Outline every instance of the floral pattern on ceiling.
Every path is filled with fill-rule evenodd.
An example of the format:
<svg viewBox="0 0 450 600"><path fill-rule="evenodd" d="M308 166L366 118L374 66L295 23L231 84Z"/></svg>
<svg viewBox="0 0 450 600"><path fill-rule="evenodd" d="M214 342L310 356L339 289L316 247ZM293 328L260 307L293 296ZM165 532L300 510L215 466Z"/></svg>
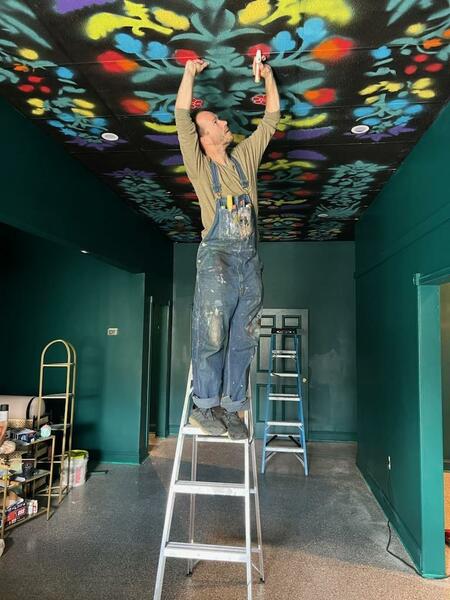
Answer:
<svg viewBox="0 0 450 600"><path fill-rule="evenodd" d="M1 0L0 5L0 93L20 111L58 139L70 153L114 189L132 209L153 221L170 239L181 242L198 240L201 229L199 205L182 164L174 120L174 105L178 85L188 58L203 57L211 64L196 81L193 108L207 108L227 119L237 143L255 129L263 113L265 101L263 83L256 84L251 74L252 58L259 48L274 69L281 93L282 117L279 127L263 158L259 172L260 238L266 241L311 240L352 240L355 223L445 104L450 94L450 0L251 0L172 0L155 5L143 0ZM114 139L103 139L104 133L115 133Z"/></svg>

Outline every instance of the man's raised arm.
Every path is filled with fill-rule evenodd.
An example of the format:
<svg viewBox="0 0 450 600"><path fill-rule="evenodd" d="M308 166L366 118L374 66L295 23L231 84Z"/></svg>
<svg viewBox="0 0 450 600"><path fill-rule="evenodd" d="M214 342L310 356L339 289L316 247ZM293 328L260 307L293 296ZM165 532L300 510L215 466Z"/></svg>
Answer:
<svg viewBox="0 0 450 600"><path fill-rule="evenodd" d="M251 162L252 166L255 170L258 168L263 154L268 144L276 129L280 116L280 100L277 85L271 68L268 64L262 63L259 64L254 61L253 66L253 72L255 75L255 69L259 69L260 76L264 78L265 84L266 106L264 116L257 128L251 135L240 143L235 150L236 154L244 153Z"/></svg>
<svg viewBox="0 0 450 600"><path fill-rule="evenodd" d="M187 61L183 77L178 90L175 107L175 117L180 147L187 174L191 180L198 176L203 158L199 143L197 132L194 124L190 115L193 92L194 81L197 74L202 72L208 65L208 63L200 59Z"/></svg>

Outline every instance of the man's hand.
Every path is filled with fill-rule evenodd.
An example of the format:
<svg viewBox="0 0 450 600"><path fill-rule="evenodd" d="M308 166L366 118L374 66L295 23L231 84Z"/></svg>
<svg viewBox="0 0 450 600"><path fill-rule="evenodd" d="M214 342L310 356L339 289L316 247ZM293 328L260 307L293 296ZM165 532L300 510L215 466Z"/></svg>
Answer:
<svg viewBox="0 0 450 600"><path fill-rule="evenodd" d="M253 76L256 76L256 73L259 72L260 77L264 78L269 77L273 75L271 67L266 63L263 61L266 61L266 57L262 56L261 60L262 62L257 62L256 56L255 55L253 62L252 69L253 67Z"/></svg>
<svg viewBox="0 0 450 600"><path fill-rule="evenodd" d="M193 60L188 60L185 65L185 72L189 74L194 77L201 72L210 64L202 59L195 59Z"/></svg>

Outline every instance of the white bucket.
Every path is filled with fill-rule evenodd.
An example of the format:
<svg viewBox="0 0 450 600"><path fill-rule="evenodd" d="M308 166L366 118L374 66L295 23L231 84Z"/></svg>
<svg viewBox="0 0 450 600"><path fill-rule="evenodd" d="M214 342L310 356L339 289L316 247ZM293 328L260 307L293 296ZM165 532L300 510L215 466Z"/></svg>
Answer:
<svg viewBox="0 0 450 600"><path fill-rule="evenodd" d="M88 460L89 456L87 450L72 450L70 453L70 463L69 488L85 485ZM66 458L64 462L64 469L62 479L62 485L65 486L67 482L68 459Z"/></svg>

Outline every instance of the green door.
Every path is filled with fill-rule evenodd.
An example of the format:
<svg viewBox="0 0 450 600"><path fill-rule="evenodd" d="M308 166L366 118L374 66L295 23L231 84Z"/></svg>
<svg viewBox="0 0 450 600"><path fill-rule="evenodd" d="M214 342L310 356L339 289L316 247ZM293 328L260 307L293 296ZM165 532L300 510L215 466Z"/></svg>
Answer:
<svg viewBox="0 0 450 600"><path fill-rule="evenodd" d="M306 437L308 434L308 309L264 309L261 322L261 334L255 358L252 364L251 373L252 390L255 431L257 437L262 437L263 431L265 411L266 393L268 378L269 358L271 335L271 328L276 327L296 327L300 336L300 344L303 404ZM297 420L297 403L291 402L271 402L271 411L268 416L273 420ZM283 393L296 393L296 383L294 379L282 378L283 385L279 385L274 389ZM279 358L276 367L276 371L295 371L294 361ZM290 350L294 349L294 341L292 336L285 336L283 349ZM277 342L280 349L281 338Z"/></svg>

